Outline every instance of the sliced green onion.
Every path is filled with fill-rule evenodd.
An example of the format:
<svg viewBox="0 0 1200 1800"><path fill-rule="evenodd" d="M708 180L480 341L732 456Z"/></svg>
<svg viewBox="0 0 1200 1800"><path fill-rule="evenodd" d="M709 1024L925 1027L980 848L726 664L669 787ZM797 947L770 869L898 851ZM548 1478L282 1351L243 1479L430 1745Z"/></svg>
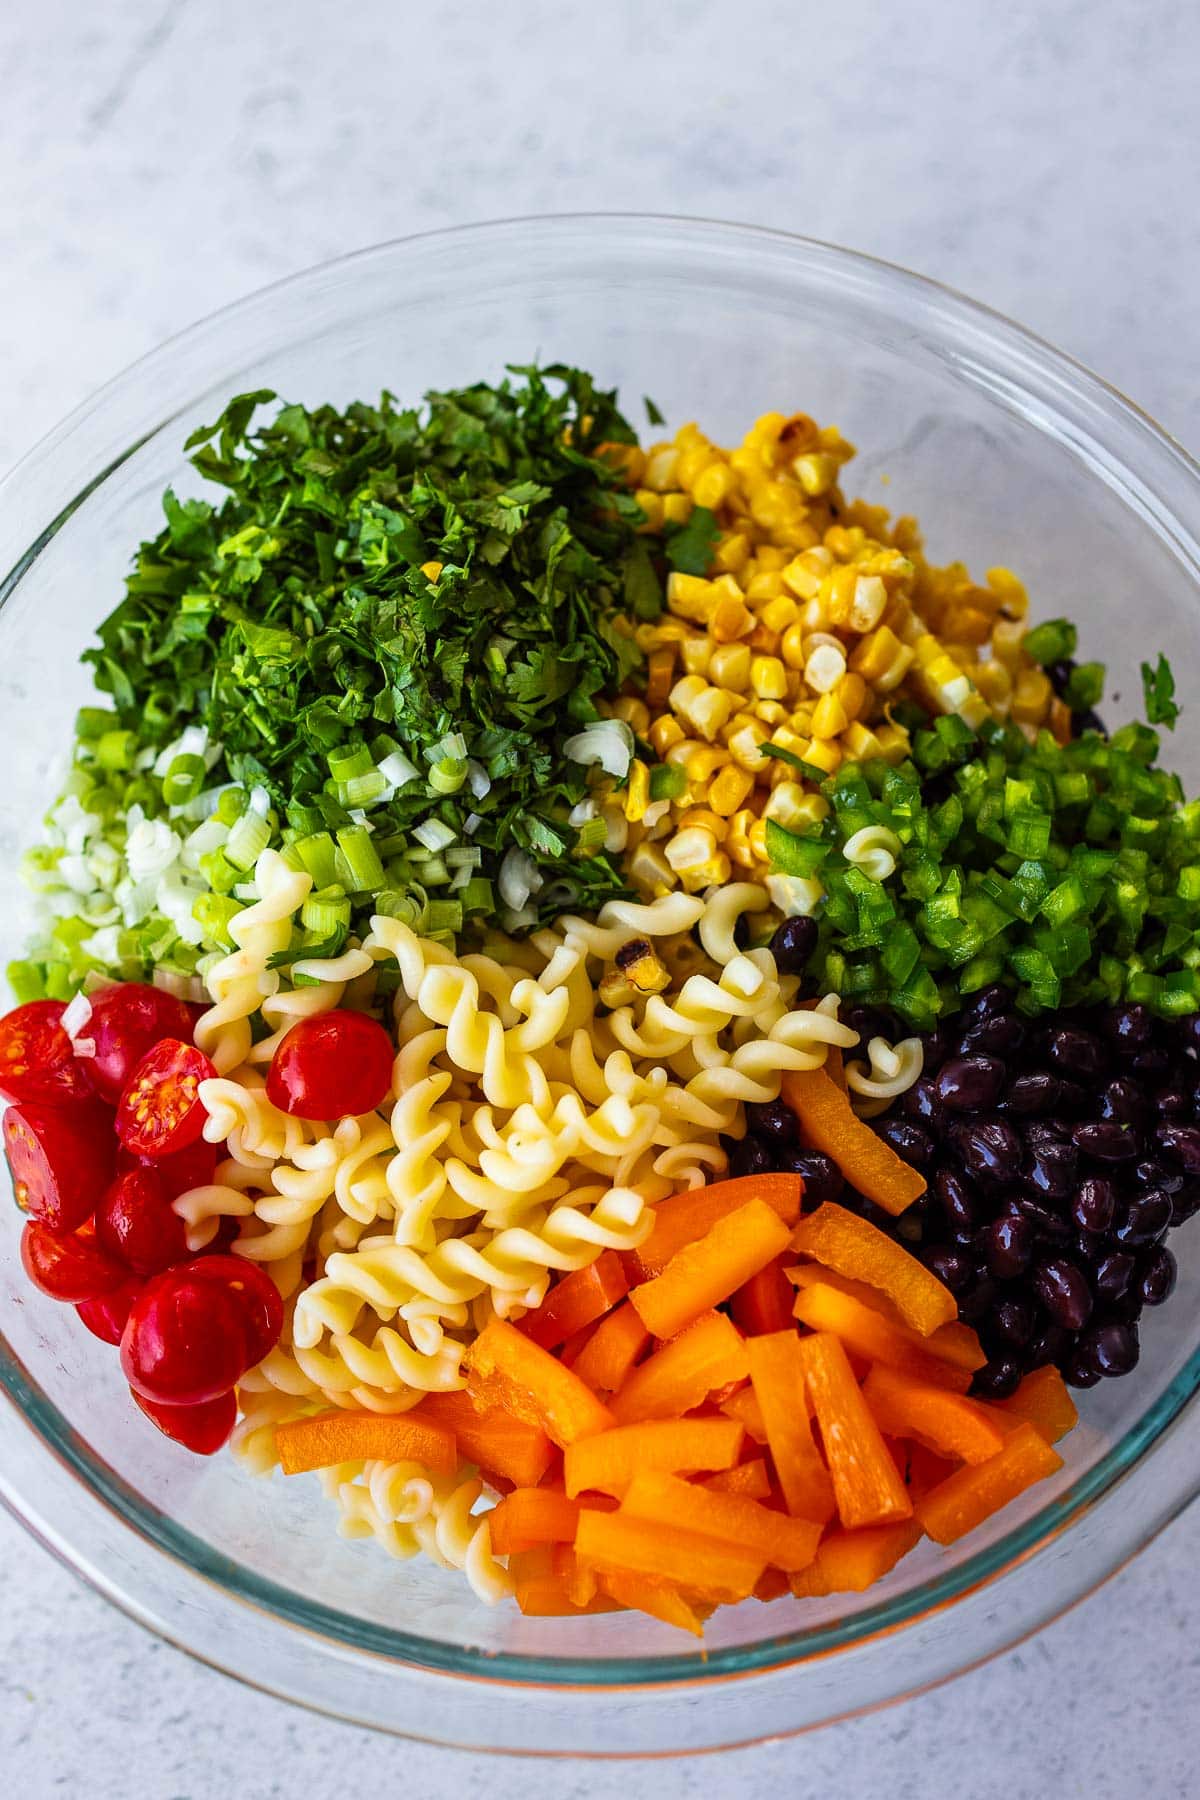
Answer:
<svg viewBox="0 0 1200 1800"><path fill-rule="evenodd" d="M123 771L132 767L137 748L137 738L131 730L123 729L106 730L96 743L96 755L99 765L106 770Z"/></svg>
<svg viewBox="0 0 1200 1800"><path fill-rule="evenodd" d="M492 883L488 878L476 876L469 880L460 892L459 901L464 916L482 913L489 916L495 911L495 904Z"/></svg>
<svg viewBox="0 0 1200 1800"><path fill-rule="evenodd" d="M350 892L374 893L384 886L385 871L366 826L354 825L337 831L337 843L345 866L347 878L343 884Z"/></svg>
<svg viewBox="0 0 1200 1800"><path fill-rule="evenodd" d="M244 871L252 868L261 852L269 846L271 830L268 820L247 807L232 827L225 848L225 855L237 868Z"/></svg>
<svg viewBox="0 0 1200 1800"><path fill-rule="evenodd" d="M439 819L432 818L424 821L414 828L412 835L426 850L435 853L452 845L456 837L455 831Z"/></svg>
<svg viewBox="0 0 1200 1800"><path fill-rule="evenodd" d="M458 792L466 782L468 773L468 766L465 759L444 758L433 764L428 773L429 786L439 795L448 795Z"/></svg>
<svg viewBox="0 0 1200 1800"><path fill-rule="evenodd" d="M317 939L323 940L349 928L351 913L350 903L340 889L333 888L327 892L315 892L309 895L301 907L300 924Z"/></svg>
<svg viewBox="0 0 1200 1800"><path fill-rule="evenodd" d="M447 900L431 900L428 905L426 921L426 930L430 935L445 932L455 933L461 929L463 920L463 907L459 902Z"/></svg>
<svg viewBox="0 0 1200 1800"><path fill-rule="evenodd" d="M14 960L7 965L7 979L18 1005L44 997L46 993L45 971L42 966L32 960Z"/></svg>
<svg viewBox="0 0 1200 1800"><path fill-rule="evenodd" d="M163 800L169 806L183 806L200 794L206 774L204 757L194 754L177 755L172 761L163 782Z"/></svg>
<svg viewBox="0 0 1200 1800"><path fill-rule="evenodd" d="M327 756L330 777L335 784L344 783L372 772L374 766L370 750L364 745L349 750L344 749L329 752Z"/></svg>
<svg viewBox="0 0 1200 1800"><path fill-rule="evenodd" d="M339 803L348 808L371 806L385 797L390 789L388 779L381 770L372 768L365 772L335 783L335 793Z"/></svg>

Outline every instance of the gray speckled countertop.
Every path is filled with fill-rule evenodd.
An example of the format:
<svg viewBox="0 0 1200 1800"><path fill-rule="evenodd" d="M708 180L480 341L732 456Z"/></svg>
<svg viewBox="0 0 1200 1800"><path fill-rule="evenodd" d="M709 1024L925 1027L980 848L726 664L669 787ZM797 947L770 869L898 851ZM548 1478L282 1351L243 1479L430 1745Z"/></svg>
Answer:
<svg viewBox="0 0 1200 1800"><path fill-rule="evenodd" d="M0 468L97 384L184 323L268 280L367 242L471 218L590 207L660 209L740 218L840 240L943 278L1009 312L1110 377L1192 447L1200 446L1200 260L1193 222L1200 139L1193 78L1200 52L1200 12L1182 0L1136 8L1106 0L913 0L902 10L876 0L608 1L359 1L292 0L5 0L0 26ZM9 1788L33 1799L65 1793L97 1800L241 1800L394 1784L432 1797L485 1789L500 1800L536 1789L555 1796L753 1796L784 1792L1019 1800L1043 1794L1161 1800L1200 1793L1200 1510L1195 1508L1100 1593L1011 1655L915 1701L805 1739L673 1766L528 1765L406 1745L306 1715L200 1668L123 1620L0 1517L0 1762Z"/></svg>

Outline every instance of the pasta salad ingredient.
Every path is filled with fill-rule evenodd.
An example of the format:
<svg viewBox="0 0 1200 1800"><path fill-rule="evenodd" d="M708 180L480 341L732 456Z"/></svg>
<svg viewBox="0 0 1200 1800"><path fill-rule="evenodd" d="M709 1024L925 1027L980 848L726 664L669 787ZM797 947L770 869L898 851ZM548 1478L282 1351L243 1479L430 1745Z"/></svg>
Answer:
<svg viewBox="0 0 1200 1800"><path fill-rule="evenodd" d="M9 1102L43 1102L52 1104L82 1097L89 1091L85 1070L75 1056L73 1044L62 1023L66 1008L61 999L30 1002L6 1014L0 1022L0 1097Z"/></svg>
<svg viewBox="0 0 1200 1800"><path fill-rule="evenodd" d="M376 1021L360 1013L337 1009L300 1020L288 1031L273 1055L266 1086L267 1099L280 1111L299 1118L315 1120L370 1113L382 1104L391 1085L394 1050L388 1034Z"/></svg>
<svg viewBox="0 0 1200 1800"><path fill-rule="evenodd" d="M123 1147L134 1155L157 1159L179 1154L200 1139L204 1126L204 1112L200 1097L200 1084L217 1073L208 1058L193 1045L176 1038L161 1038L138 1062L117 1103L116 1129Z"/></svg>

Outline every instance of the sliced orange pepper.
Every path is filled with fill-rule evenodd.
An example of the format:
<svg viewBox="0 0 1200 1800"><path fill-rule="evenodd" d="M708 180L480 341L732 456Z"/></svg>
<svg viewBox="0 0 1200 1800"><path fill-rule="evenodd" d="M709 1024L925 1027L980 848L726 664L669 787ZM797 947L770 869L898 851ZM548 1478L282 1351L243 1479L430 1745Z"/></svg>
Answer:
<svg viewBox="0 0 1200 1800"><path fill-rule="evenodd" d="M848 1529L891 1522L911 1516L912 1505L902 1478L857 1383L841 1341L830 1333L819 1331L800 1340L800 1352L808 1391L820 1429L841 1523Z"/></svg>
<svg viewBox="0 0 1200 1800"><path fill-rule="evenodd" d="M920 1539L923 1530L914 1518L896 1522L833 1532L824 1539L812 1564L788 1578L791 1591L798 1597L817 1597L845 1591L862 1592L882 1578Z"/></svg>
<svg viewBox="0 0 1200 1800"><path fill-rule="evenodd" d="M742 1496L706 1489L665 1472L642 1470L637 1473L621 1501L621 1512L710 1537L763 1556L766 1562L787 1571L805 1567L816 1553L822 1530L820 1523L782 1515Z"/></svg>
<svg viewBox="0 0 1200 1800"><path fill-rule="evenodd" d="M600 1321L572 1364L575 1374L597 1393L613 1393L623 1386L630 1372L650 1341L650 1335L636 1311L626 1300Z"/></svg>
<svg viewBox="0 0 1200 1800"><path fill-rule="evenodd" d="M592 1264L566 1275L552 1287L541 1306L527 1314L518 1322L517 1329L544 1349L554 1349L610 1311L625 1296L629 1285L619 1255L607 1249Z"/></svg>
<svg viewBox="0 0 1200 1800"><path fill-rule="evenodd" d="M771 1485L765 1461L759 1456L740 1463L731 1469L696 1478L696 1485L713 1491L737 1495L751 1500L767 1500L771 1493Z"/></svg>
<svg viewBox="0 0 1200 1800"><path fill-rule="evenodd" d="M812 1147L831 1157L856 1190L895 1216L901 1213L926 1190L925 1178L905 1162L854 1113L847 1093L821 1068L787 1073L782 1080L782 1098L798 1117L803 1135Z"/></svg>
<svg viewBox="0 0 1200 1800"><path fill-rule="evenodd" d="M654 1227L637 1251L629 1253L638 1279L645 1279L661 1273L681 1248L705 1235L721 1219L734 1212L751 1199L759 1199L773 1209L789 1225L799 1217L804 1183L798 1175L771 1173L758 1176L734 1178L680 1192L659 1202L654 1211Z"/></svg>
<svg viewBox="0 0 1200 1800"><path fill-rule="evenodd" d="M499 1477L518 1486L536 1486L543 1478L557 1454L547 1435L538 1427L498 1407L478 1407L466 1390L425 1395L417 1410L418 1415L453 1432L460 1456L476 1465L489 1477Z"/></svg>
<svg viewBox="0 0 1200 1800"><path fill-rule="evenodd" d="M686 1419L652 1420L617 1427L569 1446L564 1457L564 1479L567 1495L573 1498L583 1492L623 1493L639 1469L694 1472L727 1469L736 1463L745 1437L741 1425L730 1419Z"/></svg>
<svg viewBox="0 0 1200 1800"><path fill-rule="evenodd" d="M761 1335L786 1329L791 1321L793 1296L791 1285L784 1273L785 1256L774 1259L733 1294L730 1301L731 1316L741 1331L748 1336Z"/></svg>
<svg viewBox="0 0 1200 1800"><path fill-rule="evenodd" d="M879 1310L823 1282L799 1288L794 1299L794 1315L813 1331L831 1331L855 1356L884 1363L926 1383L965 1393L970 1385L970 1372L928 1353L927 1341L904 1325L893 1325Z"/></svg>
<svg viewBox="0 0 1200 1800"><path fill-rule="evenodd" d="M641 1611L663 1622L683 1629L698 1637L703 1637L704 1619L711 1608L698 1608L687 1600L677 1588L630 1572L613 1572L600 1577L599 1588L626 1609Z"/></svg>
<svg viewBox="0 0 1200 1800"><path fill-rule="evenodd" d="M703 1314L634 1370L609 1407L620 1424L653 1418L678 1418L701 1404L710 1393L747 1378L749 1365L744 1338L725 1315L712 1311Z"/></svg>
<svg viewBox="0 0 1200 1800"><path fill-rule="evenodd" d="M551 1546L544 1546L511 1556L508 1569L513 1579L516 1601L523 1615L539 1617L568 1616L616 1611L618 1605L609 1596L598 1594L582 1607L571 1598L572 1583L554 1564Z"/></svg>
<svg viewBox="0 0 1200 1800"><path fill-rule="evenodd" d="M976 1332L968 1325L954 1321L939 1327L926 1337L926 1347L941 1359L956 1364L972 1373L986 1364L987 1357Z"/></svg>
<svg viewBox="0 0 1200 1800"><path fill-rule="evenodd" d="M927 1534L938 1543L949 1544L981 1525L985 1520L1033 1484L1053 1474L1063 1466L1062 1458L1049 1446L1033 1424L1021 1423L990 1460L959 1469L917 1501L914 1514Z"/></svg>
<svg viewBox="0 0 1200 1800"><path fill-rule="evenodd" d="M748 1385L721 1400L718 1410L742 1424L748 1435L759 1445L767 1444L767 1431L762 1409L754 1389Z"/></svg>
<svg viewBox="0 0 1200 1800"><path fill-rule="evenodd" d="M434 1473L451 1474L459 1466L454 1433L431 1421L408 1414L387 1414L335 1410L278 1425L276 1432L277 1455L284 1474L291 1475L348 1462L375 1460L390 1462L416 1462Z"/></svg>
<svg viewBox="0 0 1200 1800"><path fill-rule="evenodd" d="M748 1339L752 1387L761 1409L769 1449L789 1513L824 1524L836 1509L832 1481L817 1449L804 1400L805 1376L798 1332L792 1331Z"/></svg>
<svg viewBox="0 0 1200 1800"><path fill-rule="evenodd" d="M501 1500L488 1516L491 1546L496 1555L506 1555L531 1549L539 1545L555 1543L573 1544L579 1511L579 1505L556 1488L517 1488Z"/></svg>
<svg viewBox="0 0 1200 1800"><path fill-rule="evenodd" d="M737 1602L750 1596L765 1567L765 1558L739 1548L678 1529L626 1515L584 1511L580 1516L575 1545L577 1558L603 1575L628 1573L647 1577L721 1603Z"/></svg>
<svg viewBox="0 0 1200 1800"><path fill-rule="evenodd" d="M1052 1365L1045 1365L1024 1377L1014 1394L1007 1399L993 1403L993 1409L1010 1417L1014 1426L1022 1422L1032 1423L1049 1444L1055 1443L1072 1430L1078 1421L1078 1412L1060 1372Z"/></svg>
<svg viewBox="0 0 1200 1800"><path fill-rule="evenodd" d="M944 1458L917 1440L890 1440L896 1454L903 1452L902 1464L910 1494L914 1502L954 1472L961 1465L955 1460Z"/></svg>
<svg viewBox="0 0 1200 1800"><path fill-rule="evenodd" d="M875 1364L861 1392L880 1427L893 1436L915 1438L939 1454L975 1465L989 1460L1004 1446L1005 1434L983 1406L964 1396L923 1384L882 1364Z"/></svg>
<svg viewBox="0 0 1200 1800"><path fill-rule="evenodd" d="M957 1305L951 1292L916 1259L878 1228L833 1202L827 1202L799 1222L793 1240L796 1248L825 1266L882 1290L894 1303L906 1323L923 1336L957 1318Z"/></svg>
<svg viewBox="0 0 1200 1800"><path fill-rule="evenodd" d="M660 1339L673 1338L704 1311L719 1304L787 1247L790 1232L777 1213L760 1199L753 1199L721 1219L701 1238L681 1248L660 1275L632 1290L630 1301L652 1334Z"/></svg>
<svg viewBox="0 0 1200 1800"><path fill-rule="evenodd" d="M504 1321L493 1319L470 1345L464 1357L469 1393L486 1405L499 1406L544 1431L560 1448L612 1426L612 1415L575 1373Z"/></svg>

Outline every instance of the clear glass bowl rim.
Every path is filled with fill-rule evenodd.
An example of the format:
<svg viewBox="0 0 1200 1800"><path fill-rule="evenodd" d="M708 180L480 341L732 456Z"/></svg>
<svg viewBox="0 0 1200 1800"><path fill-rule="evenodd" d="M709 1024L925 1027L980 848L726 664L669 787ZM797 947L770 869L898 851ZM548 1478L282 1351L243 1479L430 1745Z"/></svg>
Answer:
<svg viewBox="0 0 1200 1800"><path fill-rule="evenodd" d="M0 583L0 606L85 498L183 407L194 385L191 366L216 381L223 371L213 363L228 326L270 310L274 298L396 255L467 244L482 254L516 249L524 237L565 245L579 232L630 251L641 233L688 251L753 257L781 277L802 267L835 290L884 295L937 336L959 371L1022 411L1033 401L1040 428L1068 435L1086 463L1156 525L1200 586L1200 466L1146 413L1091 371L991 308L895 264L802 235L715 220L624 212L518 217L405 236L351 253L264 287L187 327L98 389L26 455L0 483L0 518L7 507L25 540ZM996 1580L1056 1539L1149 1455L1170 1427L1197 1427L1200 1357L1198 1350L1143 1416L1070 1490L991 1546L922 1586L827 1626L765 1637L755 1643L658 1657L552 1658L445 1645L410 1632L383 1628L308 1600L243 1568L149 1505L92 1453L0 1336L0 1391L52 1457L136 1537L242 1604L344 1649L419 1669L500 1685L608 1689L707 1682L780 1669L883 1637ZM104 422L134 388L162 397L140 403L137 436L104 452ZM1140 1547L1196 1494L1194 1486L1168 1497L1130 1547ZM3 1502L41 1540L34 1503L6 1490ZM100 1585L68 1543L48 1545L86 1579ZM73 471L67 449L88 426L92 440ZM66 485L69 492L48 510L41 495ZM1073 439L1082 429L1092 442L1084 449ZM49 473L57 459L70 480ZM178 376L181 366L190 371L185 391ZM135 1604L131 1616L150 1622ZM1113 447L1123 431L1129 445Z"/></svg>

